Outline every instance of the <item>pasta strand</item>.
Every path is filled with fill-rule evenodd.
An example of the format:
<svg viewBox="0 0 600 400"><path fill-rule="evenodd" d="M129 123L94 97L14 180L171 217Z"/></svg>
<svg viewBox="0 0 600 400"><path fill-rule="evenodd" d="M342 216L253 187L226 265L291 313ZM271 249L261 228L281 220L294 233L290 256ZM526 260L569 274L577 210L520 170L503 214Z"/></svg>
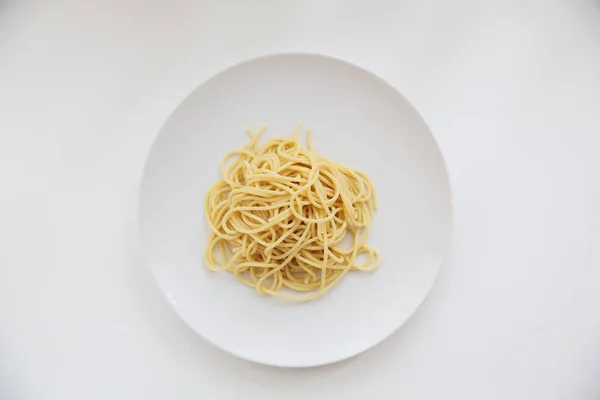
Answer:
<svg viewBox="0 0 600 400"><path fill-rule="evenodd" d="M324 295L350 271L373 271L380 265L380 254L366 243L372 217L377 204L374 187L367 175L314 153L310 129L306 133L306 148L300 144L300 122L290 138L274 138L259 147L259 138L266 129L264 124L257 132L247 129L250 143L225 155L221 164L222 179L209 190L205 200L205 214L211 230L205 253L205 262L211 271L230 271L243 283L254 288L260 294L276 296L294 301L308 301ZM353 237L351 246L340 244L348 236ZM356 260L360 255L365 255L364 261Z"/></svg>

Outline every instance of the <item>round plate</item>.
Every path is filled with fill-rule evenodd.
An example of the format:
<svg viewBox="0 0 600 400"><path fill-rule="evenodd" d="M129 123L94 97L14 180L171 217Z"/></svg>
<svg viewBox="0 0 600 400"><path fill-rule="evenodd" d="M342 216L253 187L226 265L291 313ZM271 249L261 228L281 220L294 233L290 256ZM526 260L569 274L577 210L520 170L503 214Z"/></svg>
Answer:
<svg viewBox="0 0 600 400"><path fill-rule="evenodd" d="M370 72L344 61L325 56L308 54L283 54L256 58L226 69L203 84L183 101L166 122L155 141L146 162L139 195L139 227L142 244L158 283L172 307L197 333L216 346L245 359L271 365L293 367L315 366L334 362L356 355L382 341L402 325L415 311L433 285L449 246L452 215L450 185L442 156L430 131L416 110L391 86ZM205 267L203 257L209 230L204 217L204 198L211 185L220 179L219 164L225 153L248 143L245 127L257 128L263 123L269 125L262 141L275 136L290 135L298 120L313 131L313 145L320 154L367 173L376 188L379 204L373 220L368 243L380 251L382 261L379 269L369 273L352 271L325 296L311 302L297 303L261 295L239 282L228 272L212 273Z"/></svg>

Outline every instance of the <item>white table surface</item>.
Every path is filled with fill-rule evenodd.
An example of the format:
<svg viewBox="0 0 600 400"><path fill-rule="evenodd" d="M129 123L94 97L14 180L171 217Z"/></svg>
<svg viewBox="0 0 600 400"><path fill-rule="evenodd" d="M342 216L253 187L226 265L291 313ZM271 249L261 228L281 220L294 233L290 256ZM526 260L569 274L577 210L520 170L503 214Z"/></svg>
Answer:
<svg viewBox="0 0 600 400"><path fill-rule="evenodd" d="M0 399L479 399L600 399L600 2L596 0L483 1L279 0L24 2L0 1ZM455 223L453 246L436 287L415 317L389 340L350 361L314 369L294 370L263 367L232 357L201 340L173 313L154 284L137 243L136 221L137 189L143 161L158 129L182 98L204 80L226 66L257 55L286 51L319 52L341 57L368 68L391 82L418 108L436 136L446 158L454 191Z"/></svg>

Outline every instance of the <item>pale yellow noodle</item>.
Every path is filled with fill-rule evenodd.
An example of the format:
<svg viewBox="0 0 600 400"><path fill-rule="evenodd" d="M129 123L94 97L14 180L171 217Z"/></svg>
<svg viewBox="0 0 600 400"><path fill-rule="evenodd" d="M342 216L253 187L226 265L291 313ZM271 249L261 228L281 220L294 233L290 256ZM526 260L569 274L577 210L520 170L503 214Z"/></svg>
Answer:
<svg viewBox="0 0 600 400"><path fill-rule="evenodd" d="M295 301L307 301L323 295L334 286L351 270L372 271L378 267L380 260L379 253L366 244L371 221L377 202L372 182L363 172L354 170L316 154L313 149L311 131L307 131L307 148L300 144L300 125L298 123L291 138L274 138L259 148L258 139L267 127L263 125L256 133L249 129L250 144L226 154L221 164L222 179L209 190L205 202L205 212L211 231L205 254L206 265L213 271L231 270L241 282L256 289L258 293L271 295ZM344 248L341 243L348 234L352 237L351 246ZM366 261L357 263L357 257L364 254ZM294 290L304 295L293 295Z"/></svg>

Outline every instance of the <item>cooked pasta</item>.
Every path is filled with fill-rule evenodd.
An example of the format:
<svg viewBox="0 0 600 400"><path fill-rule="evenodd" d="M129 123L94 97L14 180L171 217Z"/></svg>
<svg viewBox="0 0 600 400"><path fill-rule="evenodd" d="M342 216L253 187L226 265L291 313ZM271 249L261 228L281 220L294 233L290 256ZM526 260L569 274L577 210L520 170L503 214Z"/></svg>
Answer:
<svg viewBox="0 0 600 400"><path fill-rule="evenodd" d="M209 190L205 202L205 214L211 230L205 256L206 265L213 271L230 271L243 283L256 289L258 293L281 297L295 301L307 301L325 294L351 270L371 271L377 268L380 260L379 253L366 243L376 203L375 191L369 178L363 173L322 157L313 151L310 129L306 133L307 147L302 146L299 139L300 127L298 123L292 138L274 138L259 146L259 138L267 126L263 126L256 132L249 130L250 144L226 154L221 164L222 179Z"/></svg>

